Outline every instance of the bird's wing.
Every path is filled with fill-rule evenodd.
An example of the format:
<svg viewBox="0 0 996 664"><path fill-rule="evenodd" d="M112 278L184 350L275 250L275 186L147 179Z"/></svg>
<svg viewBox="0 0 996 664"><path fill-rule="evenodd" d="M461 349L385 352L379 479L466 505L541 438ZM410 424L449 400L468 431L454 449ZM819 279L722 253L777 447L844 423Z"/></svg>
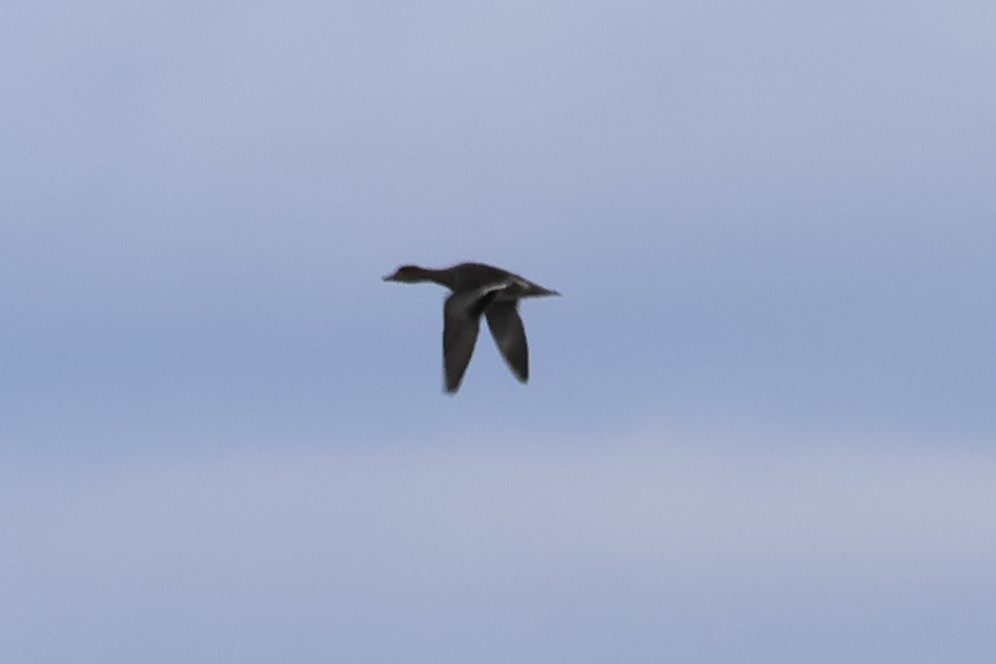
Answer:
<svg viewBox="0 0 996 664"><path fill-rule="evenodd" d="M489 328L502 355L511 370L521 382L526 382L528 378L528 348L523 323L517 311L517 301L502 301L493 303L486 309L486 315Z"/></svg>
<svg viewBox="0 0 996 664"><path fill-rule="evenodd" d="M443 348L446 391L452 393L457 391L472 355L478 334L481 313L488 307L500 290L501 286L489 286L473 291L455 293L446 299L444 307L444 321Z"/></svg>

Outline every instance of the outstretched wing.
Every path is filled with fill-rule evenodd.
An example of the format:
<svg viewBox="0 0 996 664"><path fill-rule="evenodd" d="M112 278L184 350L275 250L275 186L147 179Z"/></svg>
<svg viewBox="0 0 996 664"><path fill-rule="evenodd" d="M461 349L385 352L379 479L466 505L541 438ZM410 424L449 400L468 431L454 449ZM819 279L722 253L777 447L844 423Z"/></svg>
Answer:
<svg viewBox="0 0 996 664"><path fill-rule="evenodd" d="M522 321L517 311L517 300L492 303L486 310L486 315L489 328L502 355L511 370L521 382L526 382L528 378L528 351L526 338Z"/></svg>
<svg viewBox="0 0 996 664"><path fill-rule="evenodd" d="M446 391L452 393L457 392L472 355L478 334L481 314L491 303L502 287L498 285L462 293L456 293L447 298L444 307L444 319L443 350Z"/></svg>

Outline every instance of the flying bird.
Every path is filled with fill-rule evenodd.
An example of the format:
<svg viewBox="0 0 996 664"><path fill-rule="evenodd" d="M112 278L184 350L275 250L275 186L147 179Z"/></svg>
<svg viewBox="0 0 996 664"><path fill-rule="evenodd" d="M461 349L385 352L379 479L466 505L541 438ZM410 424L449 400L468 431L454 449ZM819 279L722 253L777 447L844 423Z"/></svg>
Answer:
<svg viewBox="0 0 996 664"><path fill-rule="evenodd" d="M517 310L519 298L561 295L556 291L544 288L518 275L496 267L479 263L461 263L445 269L432 269L411 265L400 266L393 274L383 277L385 281L408 283L434 282L450 289L452 293L444 302L443 350L446 391L453 394L457 391L472 355L478 334L481 314L486 317L490 331L505 361L515 376L524 384L528 379L528 351L524 327Z"/></svg>

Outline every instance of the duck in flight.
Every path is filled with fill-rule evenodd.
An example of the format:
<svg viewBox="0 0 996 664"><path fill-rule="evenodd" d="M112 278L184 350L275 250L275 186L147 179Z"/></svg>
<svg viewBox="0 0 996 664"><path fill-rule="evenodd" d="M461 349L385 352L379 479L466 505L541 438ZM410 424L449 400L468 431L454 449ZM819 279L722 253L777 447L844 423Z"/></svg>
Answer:
<svg viewBox="0 0 996 664"><path fill-rule="evenodd" d="M528 351L524 327L517 310L519 298L560 295L557 291L546 289L520 276L496 267L479 263L461 263L445 269L430 269L412 265L402 266L383 280L407 283L434 282L450 289L452 293L445 301L444 316L443 348L446 391L453 394L457 391L472 355L479 330L480 316L485 315L490 330L503 357L515 376L524 384L528 379Z"/></svg>

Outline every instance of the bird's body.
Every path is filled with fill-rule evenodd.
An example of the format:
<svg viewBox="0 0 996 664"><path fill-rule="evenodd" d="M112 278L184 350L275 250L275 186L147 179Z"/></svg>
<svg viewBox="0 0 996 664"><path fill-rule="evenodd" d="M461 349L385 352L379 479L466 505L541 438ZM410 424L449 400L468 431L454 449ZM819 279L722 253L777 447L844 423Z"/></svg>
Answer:
<svg viewBox="0 0 996 664"><path fill-rule="evenodd" d="M445 302L443 344L444 366L447 392L456 392L471 358L478 334L481 314L486 317L489 328L504 359L517 378L524 383L528 380L528 349L523 325L517 310L518 300L524 297L559 295L559 293L542 287L520 276L493 266L479 263L463 263L444 269L431 269L410 265L400 267L394 274L384 277L385 281L412 283L431 281L449 288L452 292Z"/></svg>

